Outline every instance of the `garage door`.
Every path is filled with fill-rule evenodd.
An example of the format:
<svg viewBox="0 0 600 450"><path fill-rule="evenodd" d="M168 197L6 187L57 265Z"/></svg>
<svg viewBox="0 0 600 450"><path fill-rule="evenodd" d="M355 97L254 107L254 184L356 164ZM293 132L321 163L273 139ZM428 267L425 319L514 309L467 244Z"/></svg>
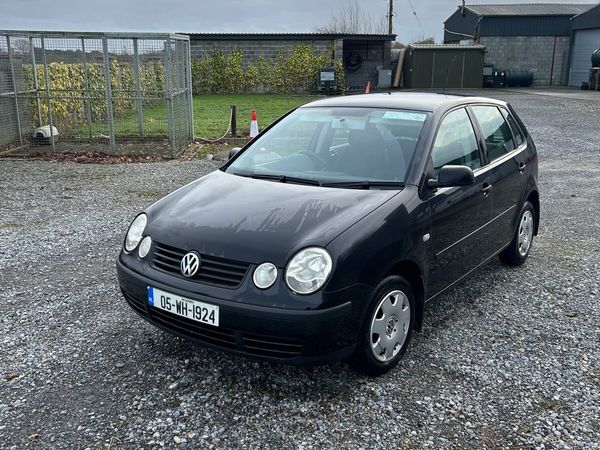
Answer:
<svg viewBox="0 0 600 450"><path fill-rule="evenodd" d="M589 71L591 67L591 56L594 50L600 47L600 28L596 29L577 30L574 34L574 41L571 66L569 81L569 86L581 86L581 83L589 80Z"/></svg>

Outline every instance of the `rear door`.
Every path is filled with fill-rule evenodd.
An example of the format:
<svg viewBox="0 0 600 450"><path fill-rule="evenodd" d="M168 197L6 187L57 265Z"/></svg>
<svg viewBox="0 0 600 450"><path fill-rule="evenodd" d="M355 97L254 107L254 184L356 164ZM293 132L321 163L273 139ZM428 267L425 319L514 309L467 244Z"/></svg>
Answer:
<svg viewBox="0 0 600 450"><path fill-rule="evenodd" d="M515 221L521 196L524 190L526 181L525 170L526 142L521 134L514 135L507 120L508 112L503 108L492 105L473 105L471 109L479 128L489 162L488 167L490 174L492 209L492 221L490 225L490 248L493 254L500 250L511 241L515 228Z"/></svg>
<svg viewBox="0 0 600 450"><path fill-rule="evenodd" d="M487 245L488 238L487 225L491 217L491 200L489 194L489 172L482 168L484 164L482 152L475 133L473 125L465 108L460 108L450 112L442 119L435 138L431 152L433 167L436 174L443 165L464 165L473 169L476 181L473 185L437 189L428 200L430 208L432 225L428 248L430 273L428 279L428 292L434 296L458 280L485 260L489 252Z"/></svg>

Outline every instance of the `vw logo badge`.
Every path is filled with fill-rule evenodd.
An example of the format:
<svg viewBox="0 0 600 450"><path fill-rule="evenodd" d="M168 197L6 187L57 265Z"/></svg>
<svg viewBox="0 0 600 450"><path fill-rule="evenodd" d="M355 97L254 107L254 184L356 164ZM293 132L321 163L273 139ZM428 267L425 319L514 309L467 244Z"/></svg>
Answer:
<svg viewBox="0 0 600 450"><path fill-rule="evenodd" d="M200 266L200 255L195 252L190 252L185 254L181 261L180 266L181 272L183 276L190 278L194 276L197 272Z"/></svg>

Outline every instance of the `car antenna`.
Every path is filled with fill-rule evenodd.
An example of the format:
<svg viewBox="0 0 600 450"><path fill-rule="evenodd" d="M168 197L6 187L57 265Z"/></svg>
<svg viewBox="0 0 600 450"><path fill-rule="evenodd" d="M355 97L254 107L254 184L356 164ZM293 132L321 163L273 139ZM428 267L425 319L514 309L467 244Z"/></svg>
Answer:
<svg viewBox="0 0 600 450"><path fill-rule="evenodd" d="M455 55L452 60L450 65L449 66L446 71L446 76L443 87L442 91L442 95L445 95L445 91L448 83L449 75L450 72L453 67L455 60L456 62L457 55Z"/></svg>

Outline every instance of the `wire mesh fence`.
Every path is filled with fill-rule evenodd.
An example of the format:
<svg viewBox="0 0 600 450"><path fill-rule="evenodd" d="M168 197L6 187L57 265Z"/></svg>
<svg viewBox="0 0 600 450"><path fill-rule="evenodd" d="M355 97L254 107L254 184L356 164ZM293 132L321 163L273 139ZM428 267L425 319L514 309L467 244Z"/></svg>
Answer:
<svg viewBox="0 0 600 450"><path fill-rule="evenodd" d="M193 140L193 117L189 37L183 35L165 34L145 34L0 31L0 150L22 148L38 151L98 151L108 153L156 153L174 156Z"/></svg>

